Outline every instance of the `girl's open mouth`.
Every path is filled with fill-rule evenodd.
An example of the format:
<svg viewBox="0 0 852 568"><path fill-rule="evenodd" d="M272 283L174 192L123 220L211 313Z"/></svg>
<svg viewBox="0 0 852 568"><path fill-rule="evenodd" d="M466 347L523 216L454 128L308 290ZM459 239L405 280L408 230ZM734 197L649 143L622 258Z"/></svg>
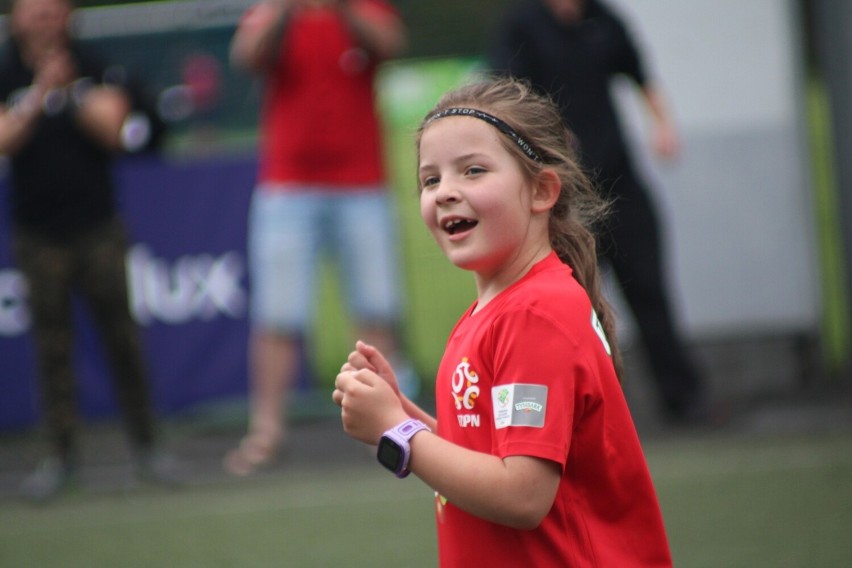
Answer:
<svg viewBox="0 0 852 568"><path fill-rule="evenodd" d="M445 232L451 235L453 235L467 231L476 226L478 222L471 219L455 218L444 222L442 226Z"/></svg>

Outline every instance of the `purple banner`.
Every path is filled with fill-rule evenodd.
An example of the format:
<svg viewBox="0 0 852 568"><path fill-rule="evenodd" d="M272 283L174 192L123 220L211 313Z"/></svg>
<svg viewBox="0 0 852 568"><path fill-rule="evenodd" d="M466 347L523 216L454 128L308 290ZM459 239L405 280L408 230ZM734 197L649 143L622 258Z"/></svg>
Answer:
<svg viewBox="0 0 852 568"><path fill-rule="evenodd" d="M141 328L157 411L169 414L206 400L244 395L246 391L246 357L248 289L245 243L247 209L257 167L254 158L217 158L202 162L169 164L153 157L123 161L116 169L121 207L130 231L132 245L127 260L131 308ZM25 428L37 422L39 413L25 284L14 265L9 248L8 187L0 180L0 371L0 429ZM115 414L109 377L98 339L81 302L74 306L79 328L76 362L81 413L88 419Z"/></svg>

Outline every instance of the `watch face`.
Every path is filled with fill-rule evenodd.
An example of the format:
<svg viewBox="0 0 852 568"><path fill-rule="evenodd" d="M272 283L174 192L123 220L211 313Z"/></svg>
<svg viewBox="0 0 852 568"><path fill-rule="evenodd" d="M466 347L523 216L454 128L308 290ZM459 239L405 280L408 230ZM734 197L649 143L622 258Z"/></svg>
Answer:
<svg viewBox="0 0 852 568"><path fill-rule="evenodd" d="M402 467L404 456L404 451L397 443L385 437L380 440L378 448L377 455L378 461L385 467L394 472L398 472Z"/></svg>

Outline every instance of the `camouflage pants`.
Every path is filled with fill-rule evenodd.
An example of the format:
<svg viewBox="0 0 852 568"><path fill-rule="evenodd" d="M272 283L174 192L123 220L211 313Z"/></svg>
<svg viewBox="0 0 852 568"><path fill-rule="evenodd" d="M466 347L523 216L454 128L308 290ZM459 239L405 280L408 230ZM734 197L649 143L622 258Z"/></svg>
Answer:
<svg viewBox="0 0 852 568"><path fill-rule="evenodd" d="M78 294L85 302L95 324L110 367L117 401L123 413L131 443L138 449L149 449L153 442L153 424L149 388L136 325L129 310L125 260L127 246L123 225L116 219L81 235L60 241L49 240L23 231L15 232L13 245L17 262L29 284L29 305L32 317L32 327L38 361L39 385L44 418L51 443L59 457L67 461L75 461L77 451L76 430L78 421L76 391L77 387L73 368L74 326L72 314L72 294Z"/></svg>

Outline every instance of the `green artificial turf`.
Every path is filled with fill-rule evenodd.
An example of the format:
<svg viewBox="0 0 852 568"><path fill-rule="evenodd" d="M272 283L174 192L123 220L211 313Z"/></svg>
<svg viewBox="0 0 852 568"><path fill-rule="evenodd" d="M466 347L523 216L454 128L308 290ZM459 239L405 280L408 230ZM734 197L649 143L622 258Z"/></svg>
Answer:
<svg viewBox="0 0 852 568"><path fill-rule="evenodd" d="M437 565L431 491L415 478L397 481L372 463L361 463L316 469L307 467L260 479L196 485L174 492L140 489L122 493L82 493L41 508L10 499L0 502L0 566L76 567L83 566L163 567L270 566L295 567L433 567ZM852 514L852 433L842 435L815 437L693 437L647 442L646 451L661 503L676 566L684 568L838 567L852 565L852 541L848 537Z"/></svg>

